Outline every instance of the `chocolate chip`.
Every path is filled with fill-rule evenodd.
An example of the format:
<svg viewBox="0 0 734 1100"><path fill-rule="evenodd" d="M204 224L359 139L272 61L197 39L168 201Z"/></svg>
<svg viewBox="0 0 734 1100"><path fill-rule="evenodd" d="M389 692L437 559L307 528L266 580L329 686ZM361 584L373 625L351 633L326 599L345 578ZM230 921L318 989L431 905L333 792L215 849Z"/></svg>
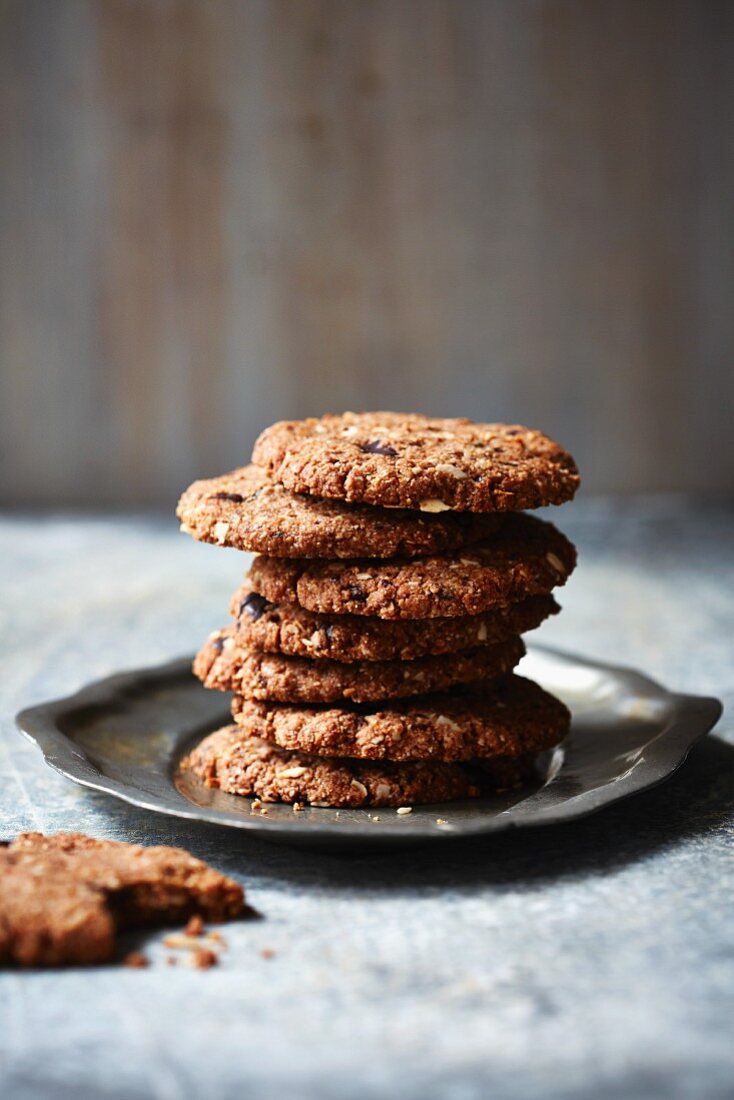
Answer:
<svg viewBox="0 0 734 1100"><path fill-rule="evenodd" d="M332 641L334 633L334 628L332 624L327 624L325 628L325 633L327 640Z"/></svg>
<svg viewBox="0 0 734 1100"><path fill-rule="evenodd" d="M379 440L375 440L364 444L359 444L361 450L365 453L370 453L393 457L397 455L397 451L389 445Z"/></svg>
<svg viewBox="0 0 734 1100"><path fill-rule="evenodd" d="M366 595L361 588L355 585L350 585L348 589L348 594L350 598L357 602L363 602L367 599Z"/></svg>
<svg viewBox="0 0 734 1100"><path fill-rule="evenodd" d="M236 493L218 492L213 495L211 499L216 500L224 500L236 503L243 503L246 498L241 495Z"/></svg>
<svg viewBox="0 0 734 1100"><path fill-rule="evenodd" d="M222 652L224 644L224 639L221 637L217 637L212 640L212 648L214 648L216 652Z"/></svg>
<svg viewBox="0 0 734 1100"><path fill-rule="evenodd" d="M268 601L261 595L257 593L250 593L240 605L240 614L246 612L255 622L259 619L266 609L268 605Z"/></svg>

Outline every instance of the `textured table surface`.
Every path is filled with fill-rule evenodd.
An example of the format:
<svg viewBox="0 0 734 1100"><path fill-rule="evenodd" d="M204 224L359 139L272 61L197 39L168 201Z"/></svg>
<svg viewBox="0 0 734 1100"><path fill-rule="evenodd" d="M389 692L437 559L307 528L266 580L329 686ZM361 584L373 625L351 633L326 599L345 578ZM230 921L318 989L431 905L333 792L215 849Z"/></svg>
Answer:
<svg viewBox="0 0 734 1100"><path fill-rule="evenodd" d="M656 790L569 826L381 856L335 856L291 850L227 831L154 816L75 786L50 771L14 729L13 714L22 706L68 692L114 670L154 663L191 651L226 615L227 600L243 569L242 555L190 543L170 517L15 517L0 523L2 573L0 799L0 837L25 829L80 829L102 837L181 844L241 879L263 919L229 926L229 952L221 966L206 972L167 968L158 934L145 941L154 965L141 971L119 968L0 974L0 1059L4 1095L17 1100L93 1097L195 1100L200 1097L331 1098L613 1098L730 1097L734 1090L734 733L729 711L674 778ZM561 596L564 612L534 635L540 640L605 660L635 665L677 690L718 695L729 708L734 698L734 509L665 497L625 503L593 500L568 506L552 515L579 544L580 566Z"/></svg>

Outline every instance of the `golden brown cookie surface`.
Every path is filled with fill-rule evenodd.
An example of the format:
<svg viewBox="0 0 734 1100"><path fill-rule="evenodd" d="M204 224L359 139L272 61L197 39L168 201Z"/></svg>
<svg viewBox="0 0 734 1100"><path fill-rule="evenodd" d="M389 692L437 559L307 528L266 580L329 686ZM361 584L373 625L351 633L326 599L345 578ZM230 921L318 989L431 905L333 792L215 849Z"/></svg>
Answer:
<svg viewBox="0 0 734 1100"><path fill-rule="evenodd" d="M356 562L290 561L263 556L255 558L248 577L253 589L274 603L296 603L317 614L373 616L384 619L407 620L474 615L536 595L548 595L554 587L564 584L576 564L575 547L551 524L527 515L508 515L499 532L478 545L439 556L389 561L364 560Z"/></svg>
<svg viewBox="0 0 734 1100"><path fill-rule="evenodd" d="M361 702L399 698L446 690L454 685L488 681L510 672L525 654L525 646L517 635L501 642L454 654L421 658L410 661L340 662L327 659L311 659L259 652L241 644L234 627L229 627L212 634L195 658L193 669L206 687L225 691L232 690L250 699L297 703L324 703L342 700Z"/></svg>
<svg viewBox="0 0 734 1100"><path fill-rule="evenodd" d="M107 961L114 956L117 929L176 922L196 913L210 920L223 920L237 915L243 907L243 888L182 849L161 846L149 847L92 838L79 834L44 835L28 832L0 851L0 963L46 966Z"/></svg>
<svg viewBox="0 0 734 1100"><path fill-rule="evenodd" d="M363 557L387 558L399 555L418 556L463 547L489 535L501 525L501 517L490 515L435 515L398 509L384 509L367 505L349 505L337 500L327 500L292 492L270 479L261 468L251 465L213 479L195 481L183 494L178 503L177 514L184 530L198 540L232 548L284 557L358 558Z"/></svg>
<svg viewBox="0 0 734 1100"><path fill-rule="evenodd" d="M559 743L568 734L570 715L565 705L531 681L515 675L485 689L468 687L414 699L358 706L296 706L267 704L235 696L232 715L245 734L259 737L285 748L319 755L393 761L428 760L451 762L491 758L495 756L514 757L541 752Z"/></svg>
<svg viewBox="0 0 734 1100"><path fill-rule="evenodd" d="M517 425L477 423L466 419L438 419L413 414L377 413L352 413L298 421L281 421L264 430L256 443L252 460L291 490L339 500L422 510L433 515L447 510L483 512L514 511L570 501L580 482L574 459L563 448L541 432Z"/></svg>
<svg viewBox="0 0 734 1100"><path fill-rule="evenodd" d="M265 652L349 662L355 661L407 660L458 652L475 647L494 644L514 635L523 634L538 627L544 620L560 610L552 596L535 596L501 608L472 616L423 620L388 620L346 615L319 615L294 604L273 604L254 591L248 582L232 598L230 612L237 621L237 638L245 645Z"/></svg>
<svg viewBox="0 0 734 1100"><path fill-rule="evenodd" d="M337 807L395 807L476 797L499 787L513 786L528 776L531 761L504 759L480 765L444 764L433 762L414 762L402 764L376 763L355 760L317 757L306 753L286 751L255 736L247 736L236 726L228 726L209 735L182 763L182 768L192 772L208 785L232 794L257 797L265 801Z"/></svg>

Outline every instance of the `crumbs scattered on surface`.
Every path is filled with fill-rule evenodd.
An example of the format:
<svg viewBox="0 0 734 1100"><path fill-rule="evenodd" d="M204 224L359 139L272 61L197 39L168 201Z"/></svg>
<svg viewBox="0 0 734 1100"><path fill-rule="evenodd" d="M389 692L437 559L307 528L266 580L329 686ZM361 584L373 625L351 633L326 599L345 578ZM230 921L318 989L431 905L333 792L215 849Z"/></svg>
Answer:
<svg viewBox="0 0 734 1100"><path fill-rule="evenodd" d="M165 937L163 941L164 946L175 949L194 951L198 950L201 946L199 935L191 936L185 933L172 933Z"/></svg>
<svg viewBox="0 0 734 1100"><path fill-rule="evenodd" d="M275 955L275 951L271 948L267 947L263 947L260 952L261 957L264 959L272 959Z"/></svg>
<svg viewBox="0 0 734 1100"><path fill-rule="evenodd" d="M396 813L399 815L407 815L413 812L413 808L409 806L402 806L398 807Z"/></svg>
<svg viewBox="0 0 734 1100"><path fill-rule="evenodd" d="M219 958L217 953L207 948L200 947L184 959L184 965L188 967L201 970L210 968L218 964Z"/></svg>
<svg viewBox="0 0 734 1100"><path fill-rule="evenodd" d="M202 935L204 930L204 925L202 917L199 915L194 915L188 921L185 928L185 935L192 937L198 937Z"/></svg>
<svg viewBox="0 0 734 1100"><path fill-rule="evenodd" d="M124 965L127 967L140 969L149 967L150 964L148 958L140 952L132 951L124 958Z"/></svg>

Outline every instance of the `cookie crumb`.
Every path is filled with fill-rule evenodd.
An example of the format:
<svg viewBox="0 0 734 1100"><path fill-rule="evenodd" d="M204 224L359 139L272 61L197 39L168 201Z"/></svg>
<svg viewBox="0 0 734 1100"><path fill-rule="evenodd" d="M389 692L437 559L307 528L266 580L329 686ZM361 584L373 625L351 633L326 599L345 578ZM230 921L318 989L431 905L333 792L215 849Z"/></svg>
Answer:
<svg viewBox="0 0 734 1100"><path fill-rule="evenodd" d="M131 968L145 968L149 967L150 963L147 957L140 952L132 951L124 958L124 966Z"/></svg>
<svg viewBox="0 0 734 1100"><path fill-rule="evenodd" d="M294 813L302 812L304 809L303 805L299 802L294 802L292 809Z"/></svg>
<svg viewBox="0 0 734 1100"><path fill-rule="evenodd" d="M275 951L269 947L265 947L260 950L260 956L264 959L272 959L275 955Z"/></svg>
<svg viewBox="0 0 734 1100"><path fill-rule="evenodd" d="M411 806L402 806L397 808L396 813L399 815L407 815L412 813L413 809Z"/></svg>
<svg viewBox="0 0 734 1100"><path fill-rule="evenodd" d="M227 946L223 936L218 930L212 930L207 933L206 938L208 940L219 944L223 947Z"/></svg>
<svg viewBox="0 0 734 1100"><path fill-rule="evenodd" d="M185 935L193 937L198 937L202 935L204 930L204 925L202 917L199 915L194 915L188 921L185 928Z"/></svg>
<svg viewBox="0 0 734 1100"><path fill-rule="evenodd" d="M206 948L200 947L184 960L184 965L190 968L199 969L208 969L218 964L218 955L213 951Z"/></svg>
<svg viewBox="0 0 734 1100"><path fill-rule="evenodd" d="M436 820L436 824L439 825L447 825L448 821L445 819L441 818L437 818Z"/></svg>
<svg viewBox="0 0 734 1100"><path fill-rule="evenodd" d="M164 946L175 949L180 949L194 951L198 950L201 946L199 937L187 935L186 933L172 933L164 938L163 942Z"/></svg>
<svg viewBox="0 0 734 1100"><path fill-rule="evenodd" d="M166 961L167 966L176 966L178 962L177 956L167 956Z"/></svg>

